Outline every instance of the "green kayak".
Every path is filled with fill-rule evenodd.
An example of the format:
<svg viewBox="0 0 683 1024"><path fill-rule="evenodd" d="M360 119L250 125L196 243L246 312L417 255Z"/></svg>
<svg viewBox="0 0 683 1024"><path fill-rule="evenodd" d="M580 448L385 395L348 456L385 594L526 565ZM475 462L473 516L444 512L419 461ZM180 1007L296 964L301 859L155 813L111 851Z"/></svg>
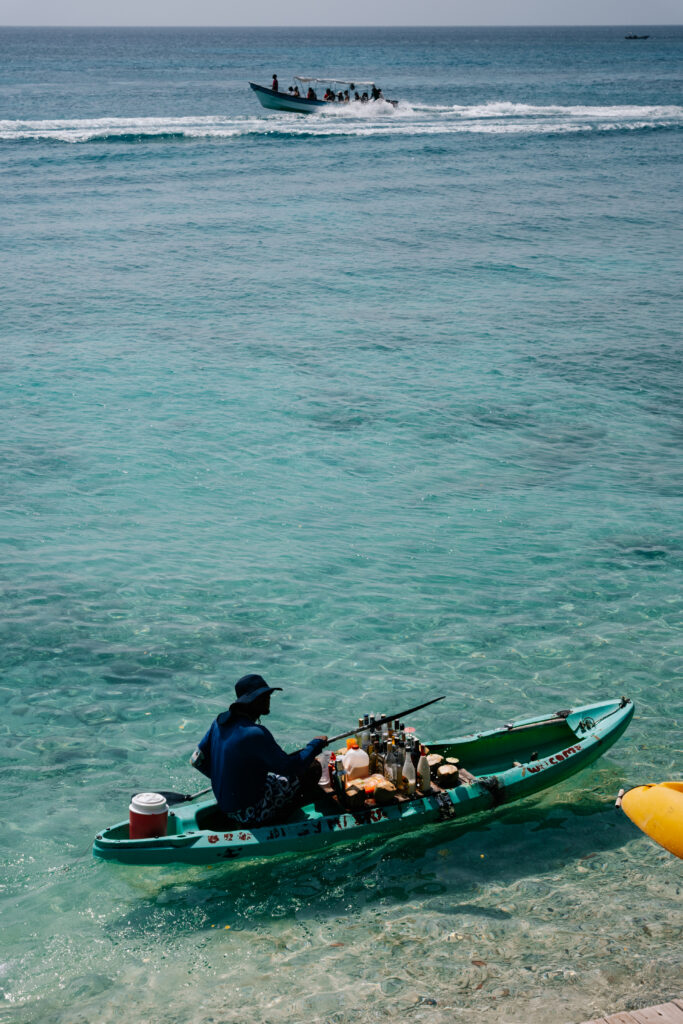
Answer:
<svg viewBox="0 0 683 1024"><path fill-rule="evenodd" d="M170 863L213 864L236 858L245 859L326 848L335 843L406 832L446 820L461 821L469 816L521 799L556 784L591 764L619 739L633 716L634 704L623 698L511 722L495 730L427 744L431 752L459 759L461 765L460 784L444 791L435 786L431 793L381 806L369 806L353 811L342 807L333 793L322 789L315 802L297 809L286 823L249 829L228 826L213 799L198 799L178 806L168 814L168 834L160 838L130 839L128 820L103 829L94 839L93 854L99 858L137 865L158 865Z"/></svg>

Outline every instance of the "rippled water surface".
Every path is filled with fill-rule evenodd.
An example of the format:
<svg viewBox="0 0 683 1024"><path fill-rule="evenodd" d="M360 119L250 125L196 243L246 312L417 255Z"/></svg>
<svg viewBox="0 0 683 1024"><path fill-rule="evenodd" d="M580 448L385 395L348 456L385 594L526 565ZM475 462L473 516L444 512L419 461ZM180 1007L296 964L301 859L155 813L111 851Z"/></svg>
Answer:
<svg viewBox="0 0 683 1024"><path fill-rule="evenodd" d="M617 30L1 30L0 168L2 187L0 392L2 796L0 1019L10 1022L358 1022L398 1021L563 1024L681 994L681 867L611 806L619 786L680 777L682 530L680 286L681 29L652 28L649 41L626 41ZM341 731L364 711L389 710L444 692L449 698L414 721L435 738L625 692L636 701L636 717L621 742L592 768L544 794L463 829L443 827L401 840L230 868L124 868L93 861L89 849L96 830L125 816L129 793L144 787L200 789L186 759L245 671L259 671L285 691L273 701L272 730L291 747L320 731ZM272 72L374 77L399 108L349 106L306 118L262 111L246 82L269 83Z"/></svg>

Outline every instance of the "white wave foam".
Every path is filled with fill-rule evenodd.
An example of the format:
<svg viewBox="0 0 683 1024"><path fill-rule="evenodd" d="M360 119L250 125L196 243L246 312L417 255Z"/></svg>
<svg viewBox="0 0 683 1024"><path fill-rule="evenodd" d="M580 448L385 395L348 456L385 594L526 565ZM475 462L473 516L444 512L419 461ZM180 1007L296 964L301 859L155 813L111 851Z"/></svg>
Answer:
<svg viewBox="0 0 683 1024"><path fill-rule="evenodd" d="M296 136L313 135L319 136L430 135L459 133L516 134L542 134L584 131L636 130L666 126L683 126L683 106L542 106L505 102L492 102L473 106L421 106L402 103L395 109L388 105L354 103L305 117L287 113L245 117L113 118L61 119L34 121L0 120L0 141L43 140L77 143L108 139L127 139L177 136L183 138L222 138L279 133Z"/></svg>

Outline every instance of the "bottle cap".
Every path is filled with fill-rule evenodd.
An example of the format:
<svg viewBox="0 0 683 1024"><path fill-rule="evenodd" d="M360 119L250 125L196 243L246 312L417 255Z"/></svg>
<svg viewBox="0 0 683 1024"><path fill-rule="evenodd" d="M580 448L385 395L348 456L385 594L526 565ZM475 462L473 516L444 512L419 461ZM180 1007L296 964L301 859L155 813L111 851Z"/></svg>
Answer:
<svg viewBox="0 0 683 1024"><path fill-rule="evenodd" d="M354 737L348 737L346 743L347 749L357 749L359 746L358 740Z"/></svg>

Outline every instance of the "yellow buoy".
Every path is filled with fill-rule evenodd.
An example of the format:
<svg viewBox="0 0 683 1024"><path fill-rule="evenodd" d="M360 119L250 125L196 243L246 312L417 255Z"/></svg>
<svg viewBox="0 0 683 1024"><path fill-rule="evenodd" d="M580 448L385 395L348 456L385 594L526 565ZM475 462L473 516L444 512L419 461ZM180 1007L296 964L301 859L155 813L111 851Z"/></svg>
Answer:
<svg viewBox="0 0 683 1024"><path fill-rule="evenodd" d="M683 782L664 782L659 784L649 784L635 788L625 793L621 799L622 809L633 822L652 839L677 857L683 859Z"/></svg>

